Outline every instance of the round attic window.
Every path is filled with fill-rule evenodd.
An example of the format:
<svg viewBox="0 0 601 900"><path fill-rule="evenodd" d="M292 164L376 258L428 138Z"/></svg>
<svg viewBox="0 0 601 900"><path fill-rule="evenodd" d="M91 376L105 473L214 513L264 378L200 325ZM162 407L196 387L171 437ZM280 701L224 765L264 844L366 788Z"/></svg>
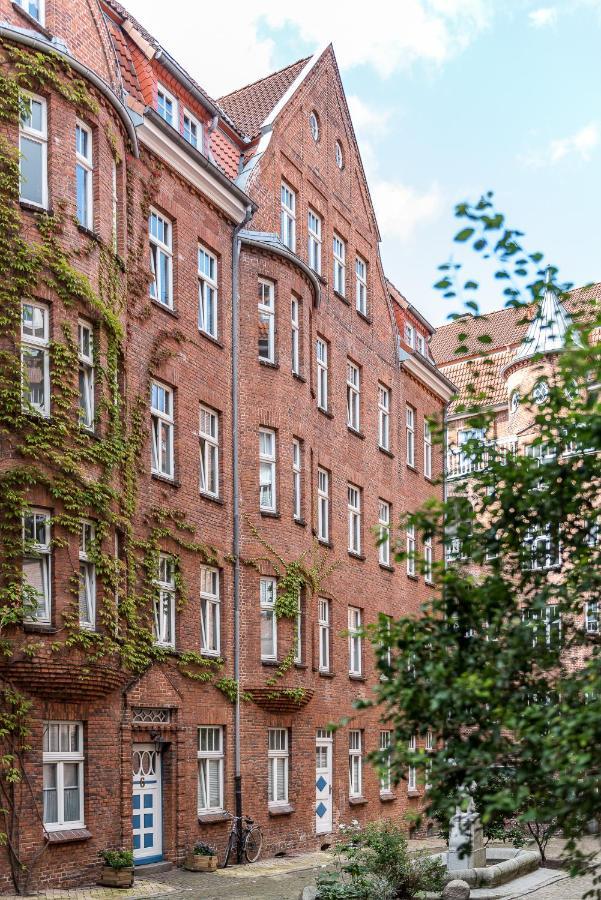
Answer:
<svg viewBox="0 0 601 900"><path fill-rule="evenodd" d="M342 170L344 166L344 160L342 147L341 142L337 140L335 144L335 159L337 167Z"/></svg>
<svg viewBox="0 0 601 900"><path fill-rule="evenodd" d="M311 134L315 142L317 142L319 138L319 124L317 115L315 111L310 113L309 121Z"/></svg>

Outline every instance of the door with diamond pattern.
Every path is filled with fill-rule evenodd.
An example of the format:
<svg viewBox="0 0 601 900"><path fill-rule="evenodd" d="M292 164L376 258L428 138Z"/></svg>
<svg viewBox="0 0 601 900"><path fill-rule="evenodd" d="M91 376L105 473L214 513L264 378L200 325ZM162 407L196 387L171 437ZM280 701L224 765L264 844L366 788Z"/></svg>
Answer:
<svg viewBox="0 0 601 900"><path fill-rule="evenodd" d="M316 834L323 834L332 832L332 734L324 729L318 729L316 740L316 804L315 808L316 822Z"/></svg>
<svg viewBox="0 0 601 900"><path fill-rule="evenodd" d="M162 857L162 823L161 756L152 744L135 744L133 750L132 760L133 780L132 817L132 828L134 859L136 865L159 861Z"/></svg>

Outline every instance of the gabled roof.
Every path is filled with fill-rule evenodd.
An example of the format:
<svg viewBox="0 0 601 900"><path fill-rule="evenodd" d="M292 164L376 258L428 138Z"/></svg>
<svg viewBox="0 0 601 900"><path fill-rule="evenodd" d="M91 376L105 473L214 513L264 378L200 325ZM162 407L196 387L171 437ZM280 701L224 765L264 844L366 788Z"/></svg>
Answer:
<svg viewBox="0 0 601 900"><path fill-rule="evenodd" d="M571 324L571 320L553 288L547 283L540 306L530 324L523 340L515 352L512 362L517 362L528 359L538 354L553 352L564 349L568 330Z"/></svg>
<svg viewBox="0 0 601 900"><path fill-rule="evenodd" d="M234 123L239 132L250 138L256 137L260 132L261 125L282 98L311 57L306 57L291 64L261 79L234 91L220 98L218 102Z"/></svg>

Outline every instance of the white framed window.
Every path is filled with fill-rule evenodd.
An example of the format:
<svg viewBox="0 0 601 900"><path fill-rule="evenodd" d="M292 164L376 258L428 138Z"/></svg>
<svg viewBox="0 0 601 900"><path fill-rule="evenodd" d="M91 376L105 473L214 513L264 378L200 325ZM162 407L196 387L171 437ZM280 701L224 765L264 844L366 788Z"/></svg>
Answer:
<svg viewBox="0 0 601 900"><path fill-rule="evenodd" d="M20 116L19 139L20 200L47 209L48 197L47 145L48 141L47 118L47 101L39 96L26 92L20 92Z"/></svg>
<svg viewBox="0 0 601 900"><path fill-rule="evenodd" d="M204 814L222 812L224 800L224 751L223 728L219 726L200 726L198 732L198 814Z"/></svg>
<svg viewBox="0 0 601 900"><path fill-rule="evenodd" d="M409 792L413 792L417 790L417 772L415 766L408 766L408 772L407 787ZM415 752L417 748L417 742L416 735L412 735L412 736L408 743L408 747L409 751Z"/></svg>
<svg viewBox="0 0 601 900"><path fill-rule="evenodd" d="M356 431L360 431L360 403L361 377L360 368L355 364L347 359L347 425Z"/></svg>
<svg viewBox="0 0 601 900"><path fill-rule="evenodd" d="M341 143L338 139L335 143L335 161L337 166L341 171L344 167L344 156Z"/></svg>
<svg viewBox="0 0 601 900"><path fill-rule="evenodd" d="M528 609L524 611L523 618L531 624L532 634L532 643L533 647L544 644L550 648L556 648L561 644L562 634L562 630L561 613L556 604L549 604L540 609Z"/></svg>
<svg viewBox="0 0 601 900"><path fill-rule="evenodd" d="M378 441L379 447L385 450L390 450L390 415L391 393L390 389L379 382L378 387Z"/></svg>
<svg viewBox="0 0 601 900"><path fill-rule="evenodd" d="M317 383L317 406L324 411L328 411L329 395L328 375L329 371L328 354L328 344L323 338L317 338L316 343Z"/></svg>
<svg viewBox="0 0 601 900"><path fill-rule="evenodd" d="M149 287L150 297L154 300L169 308L173 308L173 275L172 224L166 217L151 209L149 216L149 227L150 261L152 279Z"/></svg>
<svg viewBox="0 0 601 900"><path fill-rule="evenodd" d="M112 210L112 248L115 255L118 251L118 202L119 198L118 193L118 170L116 161L113 158L112 165L111 198Z"/></svg>
<svg viewBox="0 0 601 900"><path fill-rule="evenodd" d="M95 414L94 379L93 338L93 329L92 324L83 320L78 320L78 350L79 372L79 418L81 426L89 430L93 430Z"/></svg>
<svg viewBox="0 0 601 900"><path fill-rule="evenodd" d="M346 243L340 236L334 233L333 238L333 283L334 291L344 297L345 296L346 276Z"/></svg>
<svg viewBox="0 0 601 900"><path fill-rule="evenodd" d="M152 442L151 469L152 473L165 476L172 479L174 475L174 413L173 390L158 382L151 381L151 420Z"/></svg>
<svg viewBox="0 0 601 900"><path fill-rule="evenodd" d="M49 311L47 306L33 301L23 301L21 323L21 357L23 410L29 412L35 412L45 417L50 415L50 365L49 348L50 344L49 327Z"/></svg>
<svg viewBox="0 0 601 900"><path fill-rule="evenodd" d="M309 265L317 274L321 274L322 246L322 220L320 216L311 209L308 209L308 255Z"/></svg>
<svg viewBox="0 0 601 900"><path fill-rule="evenodd" d="M586 603L585 608L585 629L587 633L599 633L599 605L598 601L591 601Z"/></svg>
<svg viewBox="0 0 601 900"><path fill-rule="evenodd" d="M326 672L330 672L330 651L331 629L330 601L324 598L318 598L318 621L319 643L319 659L318 663L319 671Z"/></svg>
<svg viewBox="0 0 601 900"><path fill-rule="evenodd" d="M16 0L17 4L41 24L44 25L44 19L45 5L44 0Z"/></svg>
<svg viewBox="0 0 601 900"><path fill-rule="evenodd" d="M196 117L191 114L188 110L184 108L183 113L183 136L185 140L197 149L202 150L202 126Z"/></svg>
<svg viewBox="0 0 601 900"><path fill-rule="evenodd" d="M430 729L426 732L425 743L425 750L429 752L434 750L434 746L433 733Z"/></svg>
<svg viewBox="0 0 601 900"><path fill-rule="evenodd" d="M362 734L360 730L349 730L349 797L360 797L362 793Z"/></svg>
<svg viewBox="0 0 601 900"><path fill-rule="evenodd" d="M318 540L325 543L329 543L329 529L330 501L329 494L330 476L328 471L318 467L317 474L318 481L317 488L318 499L317 506L317 534Z"/></svg>
<svg viewBox="0 0 601 900"><path fill-rule="evenodd" d="M349 652L349 674L354 675L362 675L362 641L361 632L362 618L362 610L356 607L349 606L348 611L348 630Z"/></svg>
<svg viewBox="0 0 601 900"><path fill-rule="evenodd" d="M309 118L310 130L314 141L317 142L319 138L319 123L317 115L315 111L311 111Z"/></svg>
<svg viewBox="0 0 601 900"><path fill-rule="evenodd" d="M24 601L27 618L46 623L51 622L51 539L50 512L39 509L30 509L23 514L23 540L24 548L23 563Z"/></svg>
<svg viewBox="0 0 601 900"><path fill-rule="evenodd" d="M84 818L83 724L80 722L46 721L43 727L43 816L44 828L48 831L68 830L85 827Z"/></svg>
<svg viewBox="0 0 601 900"><path fill-rule="evenodd" d="M380 498L378 502L379 514L378 518L379 528L379 533L378 558L381 565L390 566L390 536L391 508L390 503Z"/></svg>
<svg viewBox="0 0 601 900"><path fill-rule="evenodd" d="M260 510L270 512L275 512L277 508L276 495L276 435L274 430L261 428L259 432L260 488Z"/></svg>
<svg viewBox="0 0 601 900"><path fill-rule="evenodd" d="M428 478L432 478L432 433L430 424L427 419L424 418L424 430L423 434L424 442L423 450L424 464L424 476Z"/></svg>
<svg viewBox="0 0 601 900"><path fill-rule="evenodd" d="M407 465L414 467L415 465L415 409L407 404L406 409L406 459Z"/></svg>
<svg viewBox="0 0 601 900"><path fill-rule="evenodd" d="M380 783L380 791L384 793L390 792L392 787L391 758L391 734L390 730L380 731L379 749L384 758L381 760Z"/></svg>
<svg viewBox="0 0 601 900"><path fill-rule="evenodd" d="M159 645L169 647L175 647L175 593L176 589L175 576L175 562L172 556L160 553L159 557L157 579L157 592L154 605L154 632L155 642Z"/></svg>
<svg viewBox="0 0 601 900"><path fill-rule="evenodd" d="M357 255L355 268L356 278L356 310L367 317L367 262L361 256Z"/></svg>
<svg viewBox="0 0 601 900"><path fill-rule="evenodd" d="M78 119L75 130L76 170L76 216L79 224L91 230L93 229L93 142L91 129Z"/></svg>
<svg viewBox="0 0 601 900"><path fill-rule="evenodd" d="M404 334L405 338L405 342L413 349L415 344L415 330L412 324L408 323L405 323Z"/></svg>
<svg viewBox="0 0 601 900"><path fill-rule="evenodd" d="M91 558L95 537L95 527L93 523L83 519L80 524L79 549L79 623L82 628L94 630L96 622L96 567Z"/></svg>
<svg viewBox="0 0 601 900"><path fill-rule="evenodd" d="M292 459L293 481L293 516L296 521L301 521L302 517L302 449L300 440L294 438L292 444Z"/></svg>
<svg viewBox="0 0 601 900"><path fill-rule="evenodd" d="M258 308L259 324L258 353L259 359L271 363L275 363L275 316L274 283L260 278L258 284Z"/></svg>
<svg viewBox="0 0 601 900"><path fill-rule="evenodd" d="M220 652L220 582L218 569L201 565L200 574L201 636L201 650L204 655L218 656Z"/></svg>
<svg viewBox="0 0 601 900"><path fill-rule="evenodd" d="M297 609L295 623L295 642L294 663L301 665L303 658L303 619L302 596L300 587L297 594Z"/></svg>
<svg viewBox="0 0 601 900"><path fill-rule="evenodd" d="M411 576L416 576L416 561L415 557L416 547L416 542L415 525L411 524L406 526L406 552L407 556L406 565L407 574Z"/></svg>
<svg viewBox="0 0 601 900"><path fill-rule="evenodd" d="M432 538L430 537L424 540L424 576L426 583L431 584L433 583L433 553Z"/></svg>
<svg viewBox="0 0 601 900"><path fill-rule="evenodd" d="M157 90L157 111L162 118L175 129L179 131L178 101L165 87L159 84Z"/></svg>
<svg viewBox="0 0 601 900"><path fill-rule="evenodd" d="M199 299L198 314L198 329L216 339L218 334L218 270L216 257L200 244L198 250L198 295Z"/></svg>
<svg viewBox="0 0 601 900"><path fill-rule="evenodd" d="M291 370L293 374L300 375L300 301L294 295L291 298Z"/></svg>
<svg viewBox="0 0 601 900"><path fill-rule="evenodd" d="M201 405L200 410L199 436L200 448L200 492L215 497L219 497L219 417L216 411Z"/></svg>
<svg viewBox="0 0 601 900"><path fill-rule="evenodd" d="M416 348L418 352L421 355L425 357L426 355L426 346L425 337L417 331L416 336Z"/></svg>
<svg viewBox="0 0 601 900"><path fill-rule="evenodd" d="M261 660L270 660L277 659L277 618L275 614L275 608L277 585L275 578L267 577L260 578L260 608L261 630Z"/></svg>
<svg viewBox="0 0 601 900"><path fill-rule="evenodd" d="M350 483L347 486L348 527L348 549L350 553L360 554L361 550L361 489Z"/></svg>
<svg viewBox="0 0 601 900"><path fill-rule="evenodd" d="M532 570L544 570L557 567L560 563L560 550L559 543L551 528L547 525L537 529L530 531L527 537L527 542L530 551L529 566Z"/></svg>
<svg viewBox="0 0 601 900"><path fill-rule="evenodd" d="M286 805L288 801L289 763L289 745L287 729L268 729L268 801L270 806Z"/></svg>
<svg viewBox="0 0 601 900"><path fill-rule="evenodd" d="M282 181L281 188L281 230L280 234L282 242L291 250L295 252L296 234L296 194L289 185Z"/></svg>

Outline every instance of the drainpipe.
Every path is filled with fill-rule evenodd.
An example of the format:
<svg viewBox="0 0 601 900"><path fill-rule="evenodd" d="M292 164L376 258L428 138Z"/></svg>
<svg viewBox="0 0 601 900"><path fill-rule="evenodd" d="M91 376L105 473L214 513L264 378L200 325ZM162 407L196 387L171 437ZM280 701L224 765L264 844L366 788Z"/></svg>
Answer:
<svg viewBox="0 0 601 900"><path fill-rule="evenodd" d="M240 305L239 288L240 232L250 220L254 211L252 206L248 206L244 220L233 231L232 258L232 438L233 542L232 546L234 565L234 676L237 686L234 723L235 789L235 816L242 816L241 738L240 729L240 511L239 488L239 357ZM239 839L238 845L238 862L241 861L241 843ZM240 828L239 838L243 835Z"/></svg>

